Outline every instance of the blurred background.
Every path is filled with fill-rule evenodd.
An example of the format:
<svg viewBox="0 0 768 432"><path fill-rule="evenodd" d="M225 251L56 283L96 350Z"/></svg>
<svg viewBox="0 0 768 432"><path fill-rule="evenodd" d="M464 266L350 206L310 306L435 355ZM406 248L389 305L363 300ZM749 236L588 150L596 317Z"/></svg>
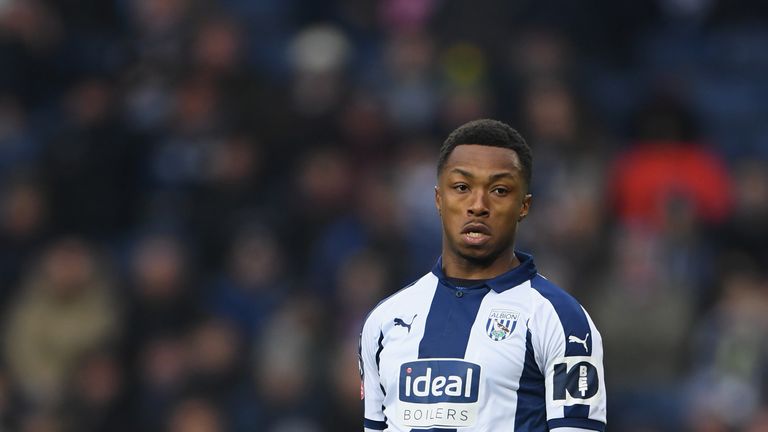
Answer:
<svg viewBox="0 0 768 432"><path fill-rule="evenodd" d="M301 432L362 430L356 355L358 333L364 315L380 299L430 270L439 253L440 227L433 202L437 150L448 133L463 122L484 116L502 119L520 130L534 149L533 207L519 234L518 248L535 254L540 270L583 302L604 336L610 431L768 432L768 4L757 0L570 1L566 0L332 0L0 0L0 430L30 432L146 431L191 432Z"/></svg>

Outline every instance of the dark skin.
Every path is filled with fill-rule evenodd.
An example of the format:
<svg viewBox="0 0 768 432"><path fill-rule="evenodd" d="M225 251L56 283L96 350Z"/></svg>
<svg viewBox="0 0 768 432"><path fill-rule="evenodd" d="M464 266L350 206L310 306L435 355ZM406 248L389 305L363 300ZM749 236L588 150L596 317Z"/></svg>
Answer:
<svg viewBox="0 0 768 432"><path fill-rule="evenodd" d="M438 184L435 189L436 205L443 225L442 254L443 270L447 276L462 279L491 279L519 265L519 261L514 254L514 243L518 224L528 213L531 201L516 151L505 148L471 144L465 144L455 147L438 177Z"/></svg>

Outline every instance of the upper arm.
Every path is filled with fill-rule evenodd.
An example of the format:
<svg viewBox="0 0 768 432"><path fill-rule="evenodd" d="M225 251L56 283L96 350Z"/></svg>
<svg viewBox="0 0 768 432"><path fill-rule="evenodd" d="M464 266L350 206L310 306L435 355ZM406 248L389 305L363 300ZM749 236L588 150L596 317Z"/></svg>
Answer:
<svg viewBox="0 0 768 432"><path fill-rule="evenodd" d="M602 338L585 310L576 301L560 302L545 303L537 315L533 341L537 353L536 360L544 376L547 417L547 421L549 429L568 430L562 428L571 428L604 431L606 419L606 394L604 382Z"/></svg>
<svg viewBox="0 0 768 432"><path fill-rule="evenodd" d="M374 317L369 316L364 325L360 335L359 354L359 363L361 378L361 398L364 402L364 430L384 430L386 426L386 418L383 412L383 404L385 395L379 379L379 356L382 348L383 334L380 327Z"/></svg>

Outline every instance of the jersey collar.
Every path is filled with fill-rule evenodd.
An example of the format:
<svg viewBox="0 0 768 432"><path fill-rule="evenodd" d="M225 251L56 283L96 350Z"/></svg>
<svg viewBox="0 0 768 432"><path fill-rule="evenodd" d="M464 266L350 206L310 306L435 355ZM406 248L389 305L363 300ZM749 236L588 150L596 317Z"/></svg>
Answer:
<svg viewBox="0 0 768 432"><path fill-rule="evenodd" d="M521 263L518 266L500 275L486 281L485 284L491 289L499 293L503 292L533 278L538 273L534 263L532 255L517 251L514 251L515 255ZM442 255L438 259L431 272L437 276L441 283L446 285L453 286L448 282L442 266Z"/></svg>

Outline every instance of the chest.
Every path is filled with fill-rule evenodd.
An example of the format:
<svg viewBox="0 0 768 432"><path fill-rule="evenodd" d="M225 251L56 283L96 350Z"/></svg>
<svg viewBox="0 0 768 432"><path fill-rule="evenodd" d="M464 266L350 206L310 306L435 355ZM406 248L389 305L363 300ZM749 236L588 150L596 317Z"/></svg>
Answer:
<svg viewBox="0 0 768 432"><path fill-rule="evenodd" d="M379 353L380 379L387 393L398 394L415 389L414 382L422 385L419 391L441 396L447 388L458 394L469 394L473 385L481 397L498 392L513 392L517 390L529 347L526 347L527 323L530 316L530 307L524 297L510 293L500 295L494 292L469 292L457 297L455 291L438 292L433 299L425 305L416 304L402 305L390 321L384 323Z"/></svg>

